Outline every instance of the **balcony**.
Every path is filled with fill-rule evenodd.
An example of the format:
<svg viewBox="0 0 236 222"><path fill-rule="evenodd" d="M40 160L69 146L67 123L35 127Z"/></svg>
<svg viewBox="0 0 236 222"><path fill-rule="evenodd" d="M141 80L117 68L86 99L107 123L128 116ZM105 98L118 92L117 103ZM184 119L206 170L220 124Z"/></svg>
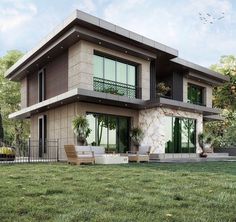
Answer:
<svg viewBox="0 0 236 222"><path fill-rule="evenodd" d="M124 96L125 96L132 99L135 98L141 98L141 89L135 86L118 82L113 81L104 79L102 78L94 77L93 79L93 83L94 91L107 93L115 95Z"/></svg>

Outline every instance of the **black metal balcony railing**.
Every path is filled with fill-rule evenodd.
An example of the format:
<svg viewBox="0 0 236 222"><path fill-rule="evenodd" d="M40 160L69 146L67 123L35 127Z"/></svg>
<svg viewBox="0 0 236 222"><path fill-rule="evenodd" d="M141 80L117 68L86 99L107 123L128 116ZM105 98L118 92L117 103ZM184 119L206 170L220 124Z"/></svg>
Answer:
<svg viewBox="0 0 236 222"><path fill-rule="evenodd" d="M93 86L95 91L108 93L121 96L125 96L131 98L140 98L140 90L138 87L131 85L113 81L104 79L102 78L94 77L93 80Z"/></svg>

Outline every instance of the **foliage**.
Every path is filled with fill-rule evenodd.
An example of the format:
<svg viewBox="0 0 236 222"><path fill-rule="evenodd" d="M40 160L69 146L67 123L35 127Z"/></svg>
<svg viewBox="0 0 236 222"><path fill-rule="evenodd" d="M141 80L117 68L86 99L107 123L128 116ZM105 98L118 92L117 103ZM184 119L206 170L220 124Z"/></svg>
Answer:
<svg viewBox="0 0 236 222"><path fill-rule="evenodd" d="M139 146L144 137L144 133L142 129L139 127L135 127L133 128L132 128L130 132L130 136L132 140L135 145Z"/></svg>
<svg viewBox="0 0 236 222"><path fill-rule="evenodd" d="M177 222L191 222L195 221L206 222L235 221L236 201L235 189L236 171L236 162L206 162L202 163L161 163L114 165L100 165L79 167L67 165L63 163L53 164L46 163L36 164L17 164L1 166L0 177L0 207L1 205L0 217L2 222L20 221L45 222L53 221L62 222L75 222L96 221L109 222L113 221L118 222L124 221L146 222L150 221Z"/></svg>
<svg viewBox="0 0 236 222"><path fill-rule="evenodd" d="M4 140L10 143L15 145L16 147L24 140L29 137L29 122L26 120L10 120L8 117L9 114L18 111L20 108L20 102L21 98L20 93L20 84L17 82L13 82L8 80L4 78L4 74L8 68L10 68L18 59L22 57L23 54L19 51L15 50L10 51L4 56L0 60L0 105L3 121L3 126L5 134Z"/></svg>
<svg viewBox="0 0 236 222"><path fill-rule="evenodd" d="M232 112L236 111L236 57L231 55L232 56L222 56L219 63L211 66L211 69L224 75L229 77L230 81L226 83L225 83L221 86L216 87L213 92L213 102L214 106L219 108L226 109L234 111Z"/></svg>
<svg viewBox="0 0 236 222"><path fill-rule="evenodd" d="M210 144L213 145L214 141L215 140L213 136L204 132L200 133L198 135L198 141L201 148L204 149L204 147L206 144Z"/></svg>
<svg viewBox="0 0 236 222"><path fill-rule="evenodd" d="M164 96L170 91L170 87L169 86L165 86L167 85L163 82L161 82L157 84L157 94Z"/></svg>
<svg viewBox="0 0 236 222"><path fill-rule="evenodd" d="M100 92L108 93L111 94L115 95L124 96L124 93L119 91L119 90L112 87L108 87L110 88L106 88L99 91Z"/></svg>
<svg viewBox="0 0 236 222"><path fill-rule="evenodd" d="M227 148L229 147L236 146L236 134L235 130L236 126L236 57L231 55L229 56L222 56L219 63L211 66L211 69L229 77L230 81L219 86L214 88L213 93L213 103L214 107L223 109L223 113L224 121L210 122L205 125L205 129L207 133L215 136L214 147L223 147Z"/></svg>
<svg viewBox="0 0 236 222"><path fill-rule="evenodd" d="M115 130L116 128L117 122L116 118L108 117L104 115L98 115L98 136L99 134L98 143L98 147L101 143L103 133L103 129L106 128L110 130Z"/></svg>
<svg viewBox="0 0 236 222"><path fill-rule="evenodd" d="M0 142L4 140L4 132L2 119L1 108L0 110Z"/></svg>
<svg viewBox="0 0 236 222"><path fill-rule="evenodd" d="M86 116L80 115L79 115L75 117L72 122L74 131L77 136L78 136L78 141L84 143L82 144L86 144L86 140L90 133L91 133L91 129L89 127L89 123L87 119L86 120Z"/></svg>

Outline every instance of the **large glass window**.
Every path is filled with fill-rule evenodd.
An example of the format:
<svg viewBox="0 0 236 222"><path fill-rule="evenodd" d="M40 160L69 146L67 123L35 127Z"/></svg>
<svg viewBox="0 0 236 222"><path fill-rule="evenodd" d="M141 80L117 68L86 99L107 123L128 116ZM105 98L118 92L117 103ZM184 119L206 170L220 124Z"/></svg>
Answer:
<svg viewBox="0 0 236 222"><path fill-rule="evenodd" d="M188 101L191 103L199 105L204 105L203 98L204 92L204 88L196 85L190 84L188 84Z"/></svg>
<svg viewBox="0 0 236 222"><path fill-rule="evenodd" d="M86 115L89 122L89 126L91 130L91 132L88 138L87 139L88 144L96 146L101 146L105 147L107 152L111 152L124 153L129 150L129 118L109 115L101 114L96 114L90 113Z"/></svg>
<svg viewBox="0 0 236 222"><path fill-rule="evenodd" d="M175 117L170 117L166 116L165 118L164 116L165 139L165 152L168 153L195 153L196 149L196 120L192 119Z"/></svg>
<svg viewBox="0 0 236 222"><path fill-rule="evenodd" d="M94 90L97 91L104 92L117 95L130 97L131 98L136 98L138 97L136 87L136 66L129 64L113 59L107 58L103 56L94 55Z"/></svg>

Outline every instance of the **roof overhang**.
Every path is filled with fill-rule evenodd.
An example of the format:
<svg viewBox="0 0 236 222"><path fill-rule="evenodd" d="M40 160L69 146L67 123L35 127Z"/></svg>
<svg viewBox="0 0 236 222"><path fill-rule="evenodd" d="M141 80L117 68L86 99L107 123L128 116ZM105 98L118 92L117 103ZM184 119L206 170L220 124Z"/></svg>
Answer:
<svg viewBox="0 0 236 222"><path fill-rule="evenodd" d="M204 120L205 122L216 121L224 121L225 119L225 118L219 115L211 115L209 116L204 116Z"/></svg>
<svg viewBox="0 0 236 222"><path fill-rule="evenodd" d="M26 70L28 66L34 62L38 62L38 66L40 61L36 61L40 59L46 60L52 58L49 54L44 58L40 58L47 52L49 53L51 49L52 49L59 45L57 44L64 43L63 40L67 42L67 44L63 45L63 49L67 49L70 45L74 44L74 40L78 41L78 39L74 38L74 33L76 35L75 31L80 31L81 37L90 40L103 41L105 44L117 46L118 41L123 43L122 47L131 52L133 47L139 48L141 52L143 50L147 52L146 58L151 57L149 54L163 53L167 55L171 58L178 56L178 51L172 48L130 31L98 18L78 10L76 10L61 24L57 27L34 48L30 51L24 56L20 59L11 67L5 72L5 77L14 80L19 80L22 72L30 72L30 70ZM62 52L61 45L60 45L57 53ZM53 55L57 55L54 52Z"/></svg>
<svg viewBox="0 0 236 222"><path fill-rule="evenodd" d="M133 109L139 109L144 106L145 102L144 100L138 99L131 99L123 96L119 96L106 93L99 92L83 89L78 88L69 91L60 95L46 100L42 102L36 104L29 107L24 108L19 111L16 112L9 115L10 120L11 119L21 119L30 118L30 116L47 111L50 109L56 108L60 106L75 102L83 102L94 103L104 105L108 105Z"/></svg>
<svg viewBox="0 0 236 222"><path fill-rule="evenodd" d="M164 98L157 98L155 101L149 100L133 99L123 96L114 95L106 93L93 91L90 90L77 88L67 92L31 106L22 109L16 112L9 115L9 118L13 119L20 119L29 118L33 115L44 112L57 107L67 104L75 102L85 102L98 104L112 106L116 107L120 107L138 110L159 107L163 107L180 110L192 112L199 113L203 114L203 116L207 116L219 114L221 110L212 108L191 104Z"/></svg>
<svg viewBox="0 0 236 222"><path fill-rule="evenodd" d="M171 59L171 63L172 62L180 66L183 70L187 71L187 77L190 78L195 79L198 81L204 82L211 85L220 85L230 80L228 76L225 76L219 73L201 66L190 62L185 60L178 57Z"/></svg>
<svg viewBox="0 0 236 222"><path fill-rule="evenodd" d="M151 108L159 106L159 107L163 107L180 110L197 113L201 113L203 116L207 116L211 115L220 114L221 112L221 110L220 109L212 108L209 107L192 104L170 99L160 97L153 101L148 101L146 104L145 108Z"/></svg>

